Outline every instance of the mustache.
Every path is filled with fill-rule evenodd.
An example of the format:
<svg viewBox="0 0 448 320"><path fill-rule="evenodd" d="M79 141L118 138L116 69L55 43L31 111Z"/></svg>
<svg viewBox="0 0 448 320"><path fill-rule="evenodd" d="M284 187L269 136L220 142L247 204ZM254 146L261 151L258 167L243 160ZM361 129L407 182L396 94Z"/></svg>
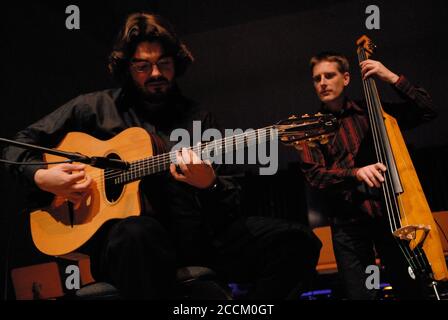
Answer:
<svg viewBox="0 0 448 320"><path fill-rule="evenodd" d="M146 85L154 83L158 83L162 82L167 84L169 83L168 79L164 78L166 77L160 76L159 77L151 78L146 81L145 84Z"/></svg>

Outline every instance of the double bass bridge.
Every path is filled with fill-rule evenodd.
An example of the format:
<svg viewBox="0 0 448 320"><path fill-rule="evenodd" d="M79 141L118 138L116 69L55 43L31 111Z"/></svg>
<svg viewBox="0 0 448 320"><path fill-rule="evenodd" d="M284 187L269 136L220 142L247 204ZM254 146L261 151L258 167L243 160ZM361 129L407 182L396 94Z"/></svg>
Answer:
<svg viewBox="0 0 448 320"><path fill-rule="evenodd" d="M395 237L401 240L408 241L414 241L417 243L414 243L414 247L420 245L421 243L422 245L425 240L431 229L431 225L419 224L410 224L412 225L407 225L400 228L394 231L393 234Z"/></svg>

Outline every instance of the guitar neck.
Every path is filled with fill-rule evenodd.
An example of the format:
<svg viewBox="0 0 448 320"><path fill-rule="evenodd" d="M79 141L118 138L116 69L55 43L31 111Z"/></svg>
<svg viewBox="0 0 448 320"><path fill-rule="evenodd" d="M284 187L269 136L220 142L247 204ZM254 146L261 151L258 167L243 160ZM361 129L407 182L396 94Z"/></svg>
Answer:
<svg viewBox="0 0 448 320"><path fill-rule="evenodd" d="M210 142L201 143L196 146L187 148L200 156L201 160L214 160L218 156L228 153L242 150L274 139L274 126L271 126L254 130L247 130L241 133L221 139L214 140ZM178 150L130 162L130 166L127 171L119 173L115 170L111 170L113 174L105 174L107 179L113 179L113 184L123 184L138 180L144 177L165 171L167 171L172 163L177 164L176 154Z"/></svg>

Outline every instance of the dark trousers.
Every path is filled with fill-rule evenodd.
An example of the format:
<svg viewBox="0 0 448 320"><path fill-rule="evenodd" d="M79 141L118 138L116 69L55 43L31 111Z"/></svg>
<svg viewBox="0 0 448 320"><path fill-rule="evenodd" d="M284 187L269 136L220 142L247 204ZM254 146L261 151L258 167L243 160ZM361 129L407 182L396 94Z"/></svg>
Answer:
<svg viewBox="0 0 448 320"><path fill-rule="evenodd" d="M252 299L271 298L276 299L297 298L301 291L305 289L313 275L320 251L321 243L308 228L293 222L260 217L250 217L238 219L216 235L210 243L212 253L207 259L211 268L225 281L248 283L253 283L253 288L246 297ZM167 231L155 218L144 216L125 218L101 230L87 248L90 252L94 277L114 284L125 298L140 298L155 299L168 298L175 281L175 270L179 266L178 255Z"/></svg>
<svg viewBox="0 0 448 320"><path fill-rule="evenodd" d="M428 287L424 284L423 279L418 277L414 280L409 274L408 269L409 265L406 260L384 219L366 217L362 218L357 218L334 221L332 226L333 240L333 245L338 267L338 271L345 288L347 299L364 300L378 299L378 290L372 289L368 289L366 285L366 280L370 273L366 273L367 266L375 264L375 249L380 259L385 271L383 275L387 277L390 281L396 294L399 299L427 299L429 292Z"/></svg>

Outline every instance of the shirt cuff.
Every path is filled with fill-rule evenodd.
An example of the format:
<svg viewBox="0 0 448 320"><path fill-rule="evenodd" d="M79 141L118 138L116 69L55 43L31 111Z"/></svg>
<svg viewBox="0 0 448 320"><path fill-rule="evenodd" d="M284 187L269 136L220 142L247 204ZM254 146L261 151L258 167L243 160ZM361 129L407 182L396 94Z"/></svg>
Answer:
<svg viewBox="0 0 448 320"><path fill-rule="evenodd" d="M413 87L412 85L404 75L400 75L399 79L397 81L393 86L399 91L406 94L409 94Z"/></svg>
<svg viewBox="0 0 448 320"><path fill-rule="evenodd" d="M357 179L356 177L356 173L359 168L351 168L353 169L348 169L344 170L343 174L342 176L346 178L350 178Z"/></svg>
<svg viewBox="0 0 448 320"><path fill-rule="evenodd" d="M46 169L48 168L44 165L25 165L23 169L23 173L25 178L27 182L30 186L35 186L37 189L37 186L34 179L35 173L40 169Z"/></svg>
<svg viewBox="0 0 448 320"><path fill-rule="evenodd" d="M204 189L200 189L200 192L203 194L215 194L217 191L222 190L223 185L219 178L220 177L216 177L216 179L214 183L209 187Z"/></svg>

